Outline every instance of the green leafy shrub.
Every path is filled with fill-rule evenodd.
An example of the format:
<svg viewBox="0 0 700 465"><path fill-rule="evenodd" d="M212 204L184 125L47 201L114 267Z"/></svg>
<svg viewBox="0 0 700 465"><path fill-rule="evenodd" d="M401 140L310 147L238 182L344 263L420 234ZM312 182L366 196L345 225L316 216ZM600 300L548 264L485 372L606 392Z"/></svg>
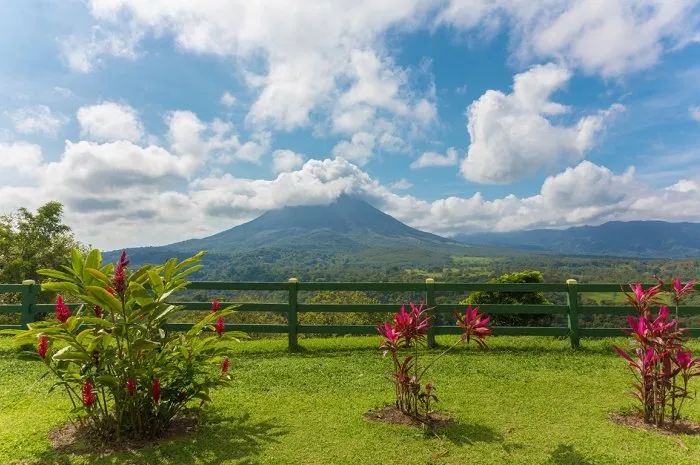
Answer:
<svg viewBox="0 0 700 465"><path fill-rule="evenodd" d="M479 292L473 293L460 303L466 305L502 304L515 305L546 305L551 304L542 292ZM492 323L498 326L548 326L552 324L553 316L546 314L496 314L492 316ZM538 271L522 271L511 273L507 273L489 281L493 283L540 283L545 282L542 273Z"/></svg>
<svg viewBox="0 0 700 465"><path fill-rule="evenodd" d="M204 251L179 263L174 258L159 266L144 266L132 273L127 268L129 263L124 252L116 265L102 265L100 252L94 249L84 257L74 248L70 266L62 266L63 270L40 270L41 274L58 280L42 286L46 290L77 295L82 302L73 314L59 294L56 303L56 320L39 322L29 325L29 329L15 334L18 343L39 343L37 352L24 353L25 357L42 360L57 379L52 389L65 388L79 422L105 439L117 439L121 437L153 437L162 434L177 415L182 413L196 399L195 408L210 400L210 389L229 382L229 362L223 340L233 336L225 333L224 318L233 312L231 307L220 310L218 303L212 304L212 311L185 333L173 333L166 329L169 316L181 308L171 301L175 293L189 285L185 278L202 267L199 263Z"/></svg>

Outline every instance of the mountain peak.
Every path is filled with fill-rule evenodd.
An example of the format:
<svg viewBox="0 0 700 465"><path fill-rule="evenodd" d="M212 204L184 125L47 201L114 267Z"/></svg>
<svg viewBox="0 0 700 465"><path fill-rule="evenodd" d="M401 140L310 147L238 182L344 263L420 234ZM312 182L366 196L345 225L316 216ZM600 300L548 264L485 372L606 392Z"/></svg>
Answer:
<svg viewBox="0 0 700 465"><path fill-rule="evenodd" d="M348 195L342 195L327 205L288 206L278 209L268 211L252 221L202 239L191 240L172 245L191 249L203 249L215 251L229 251L265 247L285 248L292 244L308 243L310 247L323 247L331 250L335 245L340 252L344 248L361 249L363 244L390 243L394 245L424 245L447 244L458 245L456 241L414 229L371 205L361 198Z"/></svg>

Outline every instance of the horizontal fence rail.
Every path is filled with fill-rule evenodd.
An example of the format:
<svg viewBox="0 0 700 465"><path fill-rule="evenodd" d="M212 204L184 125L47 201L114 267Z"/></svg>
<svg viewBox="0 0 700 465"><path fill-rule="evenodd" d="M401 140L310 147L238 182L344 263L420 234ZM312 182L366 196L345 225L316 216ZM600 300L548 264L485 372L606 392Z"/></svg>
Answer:
<svg viewBox="0 0 700 465"><path fill-rule="evenodd" d="M567 305L528 305L486 304L478 306L486 314L525 314L564 315L567 326L533 327L493 326L493 335L523 335L569 337L572 347L578 347L581 337L611 337L623 335L622 328L579 328L580 316L597 314L626 315L632 310L627 306L584 306L579 304L579 296L586 293L617 293L627 290L618 284L578 284L574 279L562 284L552 283L502 284L488 283L436 283L431 277L422 283L399 283L391 282L355 283L301 282L292 277L286 282L232 282L194 281L187 288L191 290L241 291L281 291L287 294L286 303L221 302L222 307L235 305L238 312L268 312L287 316L287 324L226 324L226 329L251 333L274 333L287 334L290 349L298 346L298 334L332 334L377 335L376 327L369 325L312 325L298 324L299 313L337 313L356 312L393 313L398 309L396 304L311 304L299 302L298 293L310 291L370 291L419 293L433 315L450 314L457 308L464 309L462 304L436 304L436 293L443 292L465 293L478 291L515 293L534 292L560 293L566 296ZM39 315L54 312L54 304L37 304L42 287L31 281L25 281L21 284L0 284L0 293L14 293L20 295L20 303L0 305L0 314L20 313L20 325L0 325L0 329L13 329L25 327ZM436 335L461 334L461 329L456 326L438 325L430 327L428 334L428 345L434 348ZM211 307L211 302L178 302L186 311L208 311ZM685 316L700 315L700 306L680 306L678 315ZM167 328L175 331L188 329L193 325L189 323L170 323ZM700 337L700 328L686 328L686 335ZM72 311L78 308L80 304L68 304Z"/></svg>

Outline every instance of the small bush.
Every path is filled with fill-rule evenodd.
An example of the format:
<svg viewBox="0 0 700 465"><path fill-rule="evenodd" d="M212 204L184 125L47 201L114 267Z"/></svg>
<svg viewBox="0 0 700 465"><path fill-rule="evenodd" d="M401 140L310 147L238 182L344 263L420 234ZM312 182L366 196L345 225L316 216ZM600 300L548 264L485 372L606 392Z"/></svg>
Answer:
<svg viewBox="0 0 700 465"><path fill-rule="evenodd" d="M169 317L181 308L172 302L174 294L189 285L185 278L202 267L198 263L204 252L178 263L174 258L159 266L145 266L132 273L127 268L129 263L124 252L116 265L102 265L100 252L94 249L85 257L74 249L70 266L64 266L62 270L40 270L41 274L58 280L43 285L44 289L59 292L69 292L80 297L82 304L72 313L59 294L56 303L55 320L30 324L28 330L18 332L16 339L19 343L38 342L38 350L23 356L42 361L58 380L51 389L64 389L71 401L79 422L105 439L117 439L124 436L138 438L158 436L166 430L175 416L182 413L193 400L195 408L210 400L209 390L229 381L229 361L222 340L232 336L224 334L224 318L232 313L232 308L219 310L217 302L212 305L212 311L185 333L173 333L166 329Z"/></svg>

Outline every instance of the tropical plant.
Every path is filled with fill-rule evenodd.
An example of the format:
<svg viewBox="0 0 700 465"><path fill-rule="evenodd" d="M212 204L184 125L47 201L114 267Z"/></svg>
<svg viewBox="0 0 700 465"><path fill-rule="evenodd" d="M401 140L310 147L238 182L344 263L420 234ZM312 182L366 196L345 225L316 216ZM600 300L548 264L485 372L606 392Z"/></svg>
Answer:
<svg viewBox="0 0 700 465"><path fill-rule="evenodd" d="M68 395L78 422L106 439L117 439L121 437L151 437L163 434L176 416L183 413L196 399L199 406L210 400L210 389L227 383L230 379L228 372L230 364L223 341L233 335L225 333L224 318L233 312L232 307L220 310L217 302L212 303L212 310L187 332L175 333L167 330L168 317L182 308L171 301L176 293L187 287L186 277L202 267L199 263L204 251L179 263L174 258L159 266L144 266L132 273L127 267L129 262L124 251L116 265L103 265L99 250L92 250L84 257L75 248L72 252L70 266L61 266L62 270L44 269L39 273L57 280L41 286L46 290L71 293L82 300L73 313L60 294L56 299L55 320L30 324L29 329L17 332L16 339L19 343L38 342L38 351L25 353L25 357L41 360L58 381L50 389L63 388Z"/></svg>
<svg viewBox="0 0 700 465"><path fill-rule="evenodd" d="M683 329L679 327L678 306L683 296L691 292L694 287L694 280L683 286L680 279L675 278L672 285L673 299L676 305L676 318L669 321L670 313L668 306L659 303L664 283L645 289L638 283L631 285L631 293L625 292L629 303L637 311L637 318L628 315L630 330L625 332L633 338L633 352L629 353L614 345L618 354L625 359L635 378L631 394L639 400L645 422L661 427L669 417L672 424L681 418L681 411L684 401L694 395L689 389L689 379L700 375L700 359L693 359L690 351L684 345ZM659 305L658 313L654 315L651 310Z"/></svg>
<svg viewBox="0 0 700 465"><path fill-rule="evenodd" d="M484 341L491 332L487 326L489 319L478 312L478 308L468 307L463 315L455 310L458 325L462 328L463 332L459 339L431 361L425 366L419 365L419 347L424 345L431 318L427 310L423 305L417 306L411 303L409 312L404 305L391 321L378 325L377 329L383 338L380 348L384 348L384 355L390 354L395 370L386 373L386 379L394 385L396 407L403 413L420 420L427 417L430 413L431 401L437 401L434 384L430 382L423 385L423 377L435 362L461 342L470 342L473 338L483 349L487 347Z"/></svg>

